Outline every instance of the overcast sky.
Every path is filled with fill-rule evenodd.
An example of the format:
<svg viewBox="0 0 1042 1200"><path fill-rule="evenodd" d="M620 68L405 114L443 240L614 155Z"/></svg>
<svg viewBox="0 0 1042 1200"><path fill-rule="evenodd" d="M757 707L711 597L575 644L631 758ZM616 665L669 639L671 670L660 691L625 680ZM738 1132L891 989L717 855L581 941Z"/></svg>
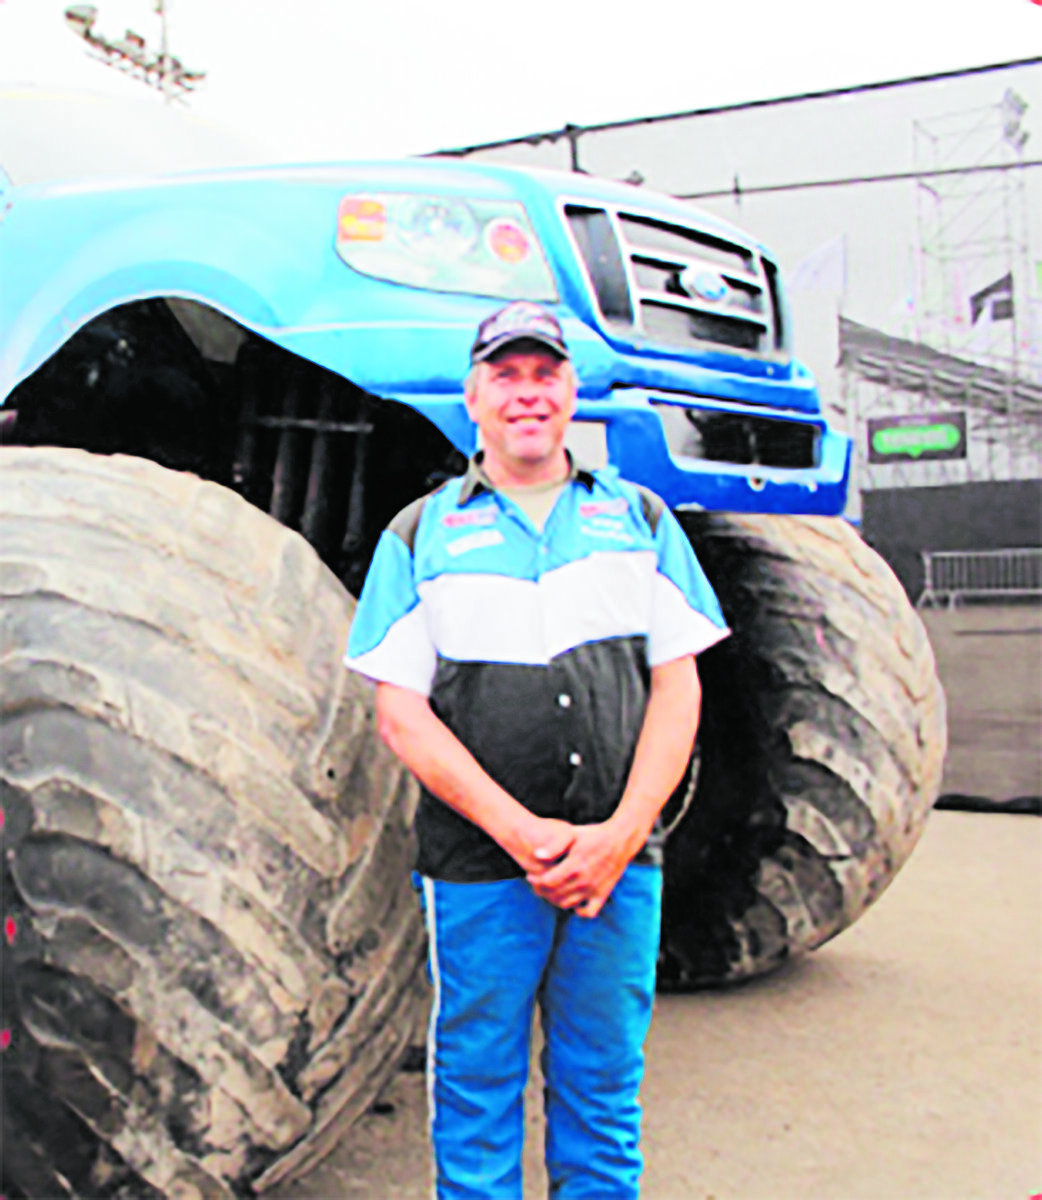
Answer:
<svg viewBox="0 0 1042 1200"><path fill-rule="evenodd" d="M207 80L189 102L195 114L262 133L272 146L297 158L401 154L470 144L574 124L595 123L1012 60L1042 54L1042 0L876 0L861 4L824 0L646 0L626 6L549 0L455 0L439 4L400 0L365 4L339 0L167 0L170 50L190 68L207 72ZM0 0L0 83L77 84L100 90L146 91L90 58L85 45L64 25L62 0ZM158 48L159 24L152 0L97 0L97 29L113 38L132 28Z"/></svg>

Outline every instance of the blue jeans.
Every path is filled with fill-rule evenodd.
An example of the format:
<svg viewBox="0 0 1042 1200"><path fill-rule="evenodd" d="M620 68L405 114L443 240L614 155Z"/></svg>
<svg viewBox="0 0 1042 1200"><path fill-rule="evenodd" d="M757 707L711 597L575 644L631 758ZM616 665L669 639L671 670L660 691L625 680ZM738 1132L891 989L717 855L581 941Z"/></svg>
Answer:
<svg viewBox="0 0 1042 1200"><path fill-rule="evenodd" d="M559 1200L631 1200L638 1195L641 1170L639 1089L644 1067L643 1044L651 1018L660 921L661 871L656 866L630 865L597 918L587 919L558 909L537 896L523 878L484 883L451 883L423 878L434 1000L428 1044L428 1081L438 1200L520 1200L522 1193L523 1093L527 1077L534 1006L539 1003L545 1044L542 1061L546 1090L546 1160L551 1196Z"/></svg>

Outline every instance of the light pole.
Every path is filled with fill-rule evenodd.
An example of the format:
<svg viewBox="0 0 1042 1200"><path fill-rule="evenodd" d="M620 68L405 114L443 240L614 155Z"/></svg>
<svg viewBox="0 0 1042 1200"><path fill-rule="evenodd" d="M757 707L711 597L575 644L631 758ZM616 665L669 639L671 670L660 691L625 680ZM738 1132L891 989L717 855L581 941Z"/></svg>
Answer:
<svg viewBox="0 0 1042 1200"><path fill-rule="evenodd" d="M159 61L160 89L164 97L164 102L168 104L172 101L168 85L169 70L168 42L165 0L156 0L155 10L160 20L160 56Z"/></svg>
<svg viewBox="0 0 1042 1200"><path fill-rule="evenodd" d="M205 78L205 73L189 71L170 53L167 20L167 0L154 0L154 10L160 21L160 43L158 55L151 53L144 37L128 29L122 39L115 39L94 30L99 10L93 4L75 4L65 9L65 19L68 26L85 41L92 52L107 64L128 73L161 91L166 104L180 98Z"/></svg>

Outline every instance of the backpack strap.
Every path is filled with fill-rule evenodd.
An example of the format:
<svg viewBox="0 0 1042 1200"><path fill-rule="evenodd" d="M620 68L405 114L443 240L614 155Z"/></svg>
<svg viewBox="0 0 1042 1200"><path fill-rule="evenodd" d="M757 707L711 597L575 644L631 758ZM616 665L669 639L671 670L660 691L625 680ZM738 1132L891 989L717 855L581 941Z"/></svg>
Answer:
<svg viewBox="0 0 1042 1200"><path fill-rule="evenodd" d="M411 555L414 551L419 523L428 497L422 496L408 505L395 516L387 527L388 531L397 535L406 545Z"/></svg>
<svg viewBox="0 0 1042 1200"><path fill-rule="evenodd" d="M445 481L428 493L411 502L396 515L387 526L388 531L395 533L406 545L411 555L414 553L419 524L427 501L444 489L449 481Z"/></svg>
<svg viewBox="0 0 1042 1200"><path fill-rule="evenodd" d="M658 525L665 511L665 502L654 492L640 484L635 484L640 498L642 512L648 524L653 535L656 533Z"/></svg>

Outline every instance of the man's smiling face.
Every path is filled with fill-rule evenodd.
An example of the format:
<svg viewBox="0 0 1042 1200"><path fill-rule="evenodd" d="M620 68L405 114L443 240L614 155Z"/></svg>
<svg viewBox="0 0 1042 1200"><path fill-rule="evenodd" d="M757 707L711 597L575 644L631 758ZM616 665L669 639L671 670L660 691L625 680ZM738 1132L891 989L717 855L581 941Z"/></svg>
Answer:
<svg viewBox="0 0 1042 1200"><path fill-rule="evenodd" d="M576 408L575 374L571 364L548 349L538 349L538 343L520 341L476 367L467 387L466 402L468 413L480 429L485 453L484 467L494 483L539 483L562 477L568 466L563 446L566 430Z"/></svg>

